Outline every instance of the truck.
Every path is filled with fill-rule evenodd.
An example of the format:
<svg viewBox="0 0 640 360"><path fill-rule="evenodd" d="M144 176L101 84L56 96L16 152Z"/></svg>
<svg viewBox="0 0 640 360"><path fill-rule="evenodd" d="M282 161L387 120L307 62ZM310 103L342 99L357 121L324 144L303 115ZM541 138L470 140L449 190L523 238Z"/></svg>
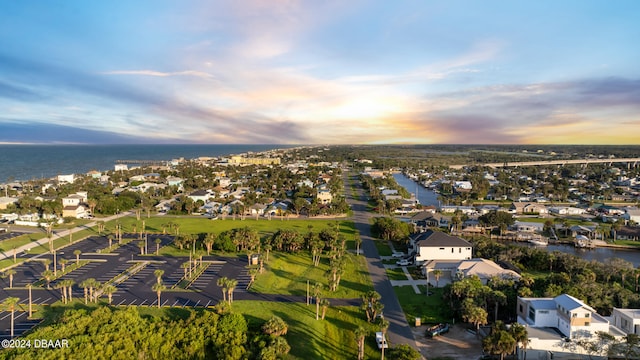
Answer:
<svg viewBox="0 0 640 360"><path fill-rule="evenodd" d="M441 323L436 325L432 326L427 329L426 334L429 337L433 337L447 333L449 330L449 324Z"/></svg>

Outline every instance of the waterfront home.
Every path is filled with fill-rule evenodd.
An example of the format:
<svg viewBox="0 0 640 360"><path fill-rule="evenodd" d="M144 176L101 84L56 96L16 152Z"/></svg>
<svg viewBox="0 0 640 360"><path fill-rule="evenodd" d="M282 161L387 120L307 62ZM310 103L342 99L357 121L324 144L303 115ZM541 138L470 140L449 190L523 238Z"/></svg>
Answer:
<svg viewBox="0 0 640 360"><path fill-rule="evenodd" d="M548 208L550 213L558 215L581 215L587 212L585 211L587 210L580 208L573 207L559 206L553 206L555 207L550 207Z"/></svg>
<svg viewBox="0 0 640 360"><path fill-rule="evenodd" d="M640 239L640 227L638 226L622 226L618 231L617 229L616 236L617 240L628 240L639 241Z"/></svg>
<svg viewBox="0 0 640 360"><path fill-rule="evenodd" d="M543 223L535 222L529 222L515 221L513 225L510 228L511 230L519 232L537 233L541 233L542 232L544 228L544 224Z"/></svg>
<svg viewBox="0 0 640 360"><path fill-rule="evenodd" d="M416 252L415 261L421 263L431 260L463 260L472 258L472 244L461 238L449 235L439 231L428 230L424 232L410 237L410 242L412 250Z"/></svg>
<svg viewBox="0 0 640 360"><path fill-rule="evenodd" d="M426 276L431 285L435 279L432 271L439 270L440 274L437 283L439 287L446 285L451 282L473 276L477 276L485 285L493 278L499 278L505 280L518 280L522 277L515 271L503 268L491 260L480 258L474 258L467 260L431 260L424 263L422 267L422 274Z"/></svg>
<svg viewBox="0 0 640 360"><path fill-rule="evenodd" d="M517 214L539 214L541 215L549 213L549 210L543 205L538 203L528 202L513 202L508 210Z"/></svg>
<svg viewBox="0 0 640 360"><path fill-rule="evenodd" d="M633 208L629 207L624 209L626 213L622 216L628 221L633 221L637 224L640 224L640 209L635 207Z"/></svg>
<svg viewBox="0 0 640 360"><path fill-rule="evenodd" d="M58 175L57 178L58 183L62 184L67 183L74 183L75 179L75 175L73 174L70 174L66 175Z"/></svg>

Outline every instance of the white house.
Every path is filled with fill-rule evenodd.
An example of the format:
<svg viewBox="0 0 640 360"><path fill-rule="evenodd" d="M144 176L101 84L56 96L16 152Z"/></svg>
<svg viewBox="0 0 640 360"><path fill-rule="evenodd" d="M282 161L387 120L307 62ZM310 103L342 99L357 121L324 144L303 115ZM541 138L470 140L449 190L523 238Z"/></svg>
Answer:
<svg viewBox="0 0 640 360"><path fill-rule="evenodd" d="M66 175L58 175L57 178L58 183L74 183L75 179L75 175L73 174L70 174Z"/></svg>
<svg viewBox="0 0 640 360"><path fill-rule="evenodd" d="M531 222L527 222L515 221L511 228L516 231L521 232L542 232L544 229L544 225L543 223Z"/></svg>
<svg viewBox="0 0 640 360"><path fill-rule="evenodd" d="M604 332L620 339L625 334L613 324L610 324L608 319L600 315L591 307L579 300L567 294L563 294L552 298L527 298L517 297L517 314L519 323L527 326L529 341L527 348L528 357L533 358L538 355L542 356L552 353L576 354L574 339L596 340L597 332ZM595 354L601 356L607 354Z"/></svg>
<svg viewBox="0 0 640 360"><path fill-rule="evenodd" d="M66 197L62 198L62 203L63 207L70 206L77 206L87 201L87 192L77 192L76 194L72 194Z"/></svg>
<svg viewBox="0 0 640 360"><path fill-rule="evenodd" d="M116 171L127 171L128 169L128 165L126 164L115 164L114 169Z"/></svg>
<svg viewBox="0 0 640 360"><path fill-rule="evenodd" d="M640 335L640 309L630 309L614 308L610 319L612 324L627 334L633 334Z"/></svg>
<svg viewBox="0 0 640 360"><path fill-rule="evenodd" d="M472 258L472 244L465 240L458 237L448 235L439 231L428 230L415 236L411 240L412 245L416 254L415 261L420 263L431 260L463 260Z"/></svg>
<svg viewBox="0 0 640 360"><path fill-rule="evenodd" d="M319 189L317 192L317 198L320 204L326 204L331 203L333 199L332 195L330 191L326 189Z"/></svg>
<svg viewBox="0 0 640 360"><path fill-rule="evenodd" d="M214 197L206 190L197 190L186 196L190 198L195 202L196 202L200 200L204 203L206 203L207 202L209 198Z"/></svg>
<svg viewBox="0 0 640 360"><path fill-rule="evenodd" d="M548 209L550 213L560 215L581 215L585 213L587 211L584 209L573 207L549 207Z"/></svg>

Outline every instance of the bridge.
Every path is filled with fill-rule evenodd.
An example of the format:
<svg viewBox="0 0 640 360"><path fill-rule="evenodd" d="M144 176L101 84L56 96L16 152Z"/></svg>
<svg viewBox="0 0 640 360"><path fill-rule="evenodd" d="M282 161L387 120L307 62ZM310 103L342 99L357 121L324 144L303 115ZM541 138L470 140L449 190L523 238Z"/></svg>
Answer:
<svg viewBox="0 0 640 360"><path fill-rule="evenodd" d="M640 158L617 158L597 159L572 159L544 161L511 162L493 163L489 163L473 165L450 165L450 169L461 169L470 166L481 166L494 168L505 167L516 167L533 166L556 165L580 164L585 166L589 164L602 163L607 164L610 166L615 163L627 164L627 168L636 167L640 161Z"/></svg>

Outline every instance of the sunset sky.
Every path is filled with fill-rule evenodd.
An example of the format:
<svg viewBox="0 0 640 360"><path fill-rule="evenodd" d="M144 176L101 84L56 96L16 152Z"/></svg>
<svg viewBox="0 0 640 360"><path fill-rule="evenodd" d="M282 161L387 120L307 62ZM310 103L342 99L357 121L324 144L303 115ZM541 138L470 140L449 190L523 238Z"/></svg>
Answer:
<svg viewBox="0 0 640 360"><path fill-rule="evenodd" d="M249 143L272 144L428 143L640 144L640 2L635 0L449 1L422 0L416 1L251 1L24 1L3 1L0 20L0 143Z"/></svg>

